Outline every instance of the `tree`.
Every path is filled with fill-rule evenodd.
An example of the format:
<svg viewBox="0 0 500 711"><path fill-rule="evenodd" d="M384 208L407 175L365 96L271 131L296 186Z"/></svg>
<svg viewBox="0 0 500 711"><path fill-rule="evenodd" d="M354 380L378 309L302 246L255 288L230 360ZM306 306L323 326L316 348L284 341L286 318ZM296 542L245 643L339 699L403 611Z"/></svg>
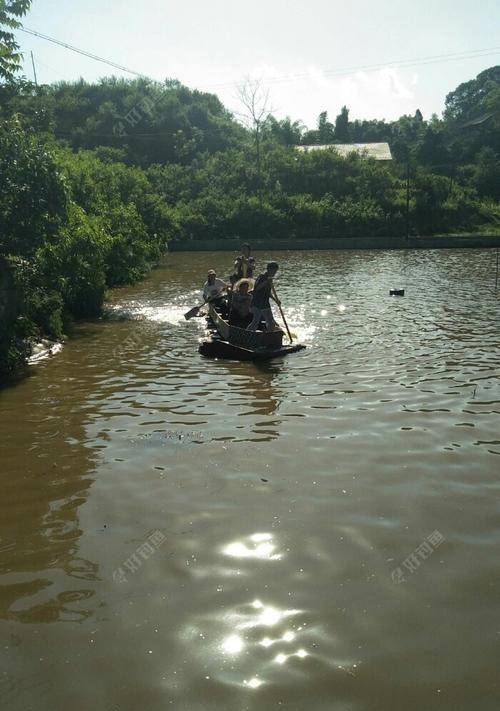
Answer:
<svg viewBox="0 0 500 711"><path fill-rule="evenodd" d="M55 234L67 218L68 196L66 185L60 174L54 153L43 139L33 133L30 127L26 127L18 116L0 124L0 252L31 258L42 243Z"/></svg>
<svg viewBox="0 0 500 711"><path fill-rule="evenodd" d="M443 130L439 127L427 126L423 134L422 139L417 149L416 153L418 161L423 165L430 166L434 166L435 172L447 174L450 161L450 156L444 138Z"/></svg>
<svg viewBox="0 0 500 711"><path fill-rule="evenodd" d="M460 122L466 122L481 115L488 106L488 97L492 91L498 90L500 83L500 66L497 65L481 72L475 79L462 83L453 91L446 96L444 116L445 120Z"/></svg>
<svg viewBox="0 0 500 711"><path fill-rule="evenodd" d="M474 180L475 186L481 196L489 197L496 199L500 199L500 161L498 157L491 148L486 146L481 149L476 157L476 165L474 171Z"/></svg>
<svg viewBox="0 0 500 711"><path fill-rule="evenodd" d="M350 138L349 125L349 111L347 107L343 106L340 113L336 118L335 123L335 137L336 141L348 143Z"/></svg>
<svg viewBox="0 0 500 711"><path fill-rule="evenodd" d="M31 5L31 0L0 0L0 80L9 81L13 79L16 71L18 71L21 65L22 55L19 51L19 46L16 41L12 31L22 26L18 19L26 14Z"/></svg>
<svg viewBox="0 0 500 711"><path fill-rule="evenodd" d="M452 140L454 154L458 162L472 162L476 154L485 146L490 146L496 153L500 152L500 66L497 65L483 71L474 79L461 84L446 96L444 116L447 130Z"/></svg>
<svg viewBox="0 0 500 711"><path fill-rule="evenodd" d="M279 143L289 146L300 144L304 128L303 124L299 121L292 121L288 115L285 119L277 120L274 116L269 115L265 122L263 129L267 135L269 135L276 139Z"/></svg>
<svg viewBox="0 0 500 711"><path fill-rule="evenodd" d="M396 121L392 123L392 134L391 149L396 160L406 164L411 160L416 149L421 139L426 126L425 122L419 120L417 116L403 115Z"/></svg>
<svg viewBox="0 0 500 711"><path fill-rule="evenodd" d="M9 118L16 113L23 114L37 133L49 131L68 142L75 151L104 146L122 151L122 161L146 167L153 164L174 162L188 165L206 152L224 151L245 140L247 133L214 94L190 90L179 83L169 80L163 83L143 79L127 80L109 76L95 84L87 83L83 79L75 82L64 82L36 87L24 81L0 85L0 118Z"/></svg>
<svg viewBox="0 0 500 711"><path fill-rule="evenodd" d="M248 76L244 82L238 89L238 97L245 111L241 116L244 122L253 133L255 146L258 181L258 193L259 205L262 210L262 164L261 149L262 127L265 121L271 112L269 100L269 91L264 88L261 79L252 79Z"/></svg>
<svg viewBox="0 0 500 711"><path fill-rule="evenodd" d="M319 143L324 145L333 143L334 137L334 127L332 123L328 121L328 113L325 111L321 112L318 118L318 133Z"/></svg>

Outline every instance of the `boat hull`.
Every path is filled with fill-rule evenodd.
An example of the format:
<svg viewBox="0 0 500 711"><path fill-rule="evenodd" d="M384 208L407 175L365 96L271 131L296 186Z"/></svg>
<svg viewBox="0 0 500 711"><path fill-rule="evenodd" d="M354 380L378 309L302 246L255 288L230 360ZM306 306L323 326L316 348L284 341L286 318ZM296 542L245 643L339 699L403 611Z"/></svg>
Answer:
<svg viewBox="0 0 500 711"><path fill-rule="evenodd" d="M210 304L209 311L209 323L219 334L222 339L230 343L251 349L263 349L261 348L274 349L282 347L284 333L282 330L270 331L251 331L228 323L214 307Z"/></svg>
<svg viewBox="0 0 500 711"><path fill-rule="evenodd" d="M221 358L236 360L268 360L296 352L305 348L303 344L298 344L283 345L283 330L269 332L261 331L250 331L230 324L216 311L214 307L210 305L209 314L207 318L209 336L200 343L199 351L204 357Z"/></svg>
<svg viewBox="0 0 500 711"><path fill-rule="evenodd" d="M208 358L218 358L231 360L248 361L260 361L269 360L280 357L305 349L306 345L298 344L283 345L279 348L273 349L252 350L230 343L219 338L210 337L202 341L199 348L200 354Z"/></svg>

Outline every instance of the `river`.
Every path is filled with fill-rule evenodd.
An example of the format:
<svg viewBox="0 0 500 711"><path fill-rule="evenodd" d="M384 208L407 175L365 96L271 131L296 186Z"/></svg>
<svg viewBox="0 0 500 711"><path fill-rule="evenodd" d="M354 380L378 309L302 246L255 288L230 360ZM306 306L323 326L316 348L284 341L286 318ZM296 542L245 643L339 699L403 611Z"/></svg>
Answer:
<svg viewBox="0 0 500 711"><path fill-rule="evenodd" d="M181 317L195 303L208 266L228 275L233 254L174 253L144 283L111 293L105 319L82 323L59 354L31 367L29 377L0 391L0 700L4 711L164 711L265 711L284 708L294 711L496 711L500 706L500 586L499 563L500 438L499 301L494 292L494 250L412 251L256 253L260 265L273 255L281 264L277 287L291 328L308 349L265 365L205 360L196 352L204 321ZM405 297L389 297L390 287L405 288Z"/></svg>

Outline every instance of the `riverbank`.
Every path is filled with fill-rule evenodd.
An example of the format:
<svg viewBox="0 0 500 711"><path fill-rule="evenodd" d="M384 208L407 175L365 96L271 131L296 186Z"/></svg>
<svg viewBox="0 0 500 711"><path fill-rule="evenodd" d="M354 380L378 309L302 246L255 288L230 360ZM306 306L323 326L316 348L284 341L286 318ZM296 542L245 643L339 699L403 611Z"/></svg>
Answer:
<svg viewBox="0 0 500 711"><path fill-rule="evenodd" d="M423 237L398 238L390 237L339 237L320 239L287 240L281 239L252 239L251 243L254 250L337 250L412 249L479 248L491 248L500 247L500 235L471 235L450 235ZM168 246L170 252L211 251L238 251L243 240L237 239L223 239L221 240L187 240L171 241Z"/></svg>

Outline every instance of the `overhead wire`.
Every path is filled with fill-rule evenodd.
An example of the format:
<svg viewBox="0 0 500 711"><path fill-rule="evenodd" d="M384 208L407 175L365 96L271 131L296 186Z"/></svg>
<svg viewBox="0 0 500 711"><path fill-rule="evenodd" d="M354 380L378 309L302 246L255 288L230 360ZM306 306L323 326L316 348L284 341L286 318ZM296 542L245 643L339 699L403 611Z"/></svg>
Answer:
<svg viewBox="0 0 500 711"><path fill-rule="evenodd" d="M343 76L360 72L371 72L387 68L406 68L450 61L461 61L500 54L500 46L426 56L422 57L354 66L336 69L317 69L325 77ZM149 81L158 82L158 80L113 61L26 27L20 27L19 31L35 36L91 59L119 70ZM266 83L271 84L293 81L306 80L311 78L311 71L306 71L266 78ZM220 84L201 85L200 89L215 90L238 87L242 82L232 82Z"/></svg>
<svg viewBox="0 0 500 711"><path fill-rule="evenodd" d="M26 27L20 27L18 30L45 40L60 46L64 48L97 61L108 65L125 72L151 81L151 78L141 73L124 66L111 60L106 59L97 55L62 41Z"/></svg>
<svg viewBox="0 0 500 711"><path fill-rule="evenodd" d="M361 72L372 72L383 69L390 68L410 68L414 66L423 66L429 64L451 61L457 61L478 58L485 56L500 54L500 46L457 53L451 53L447 55L432 55L418 59L411 59L364 65L360 65L339 69L330 69L324 70L315 68L322 76L327 77L352 75ZM290 74L274 77L266 77L265 82L268 84L311 79L311 69L310 71ZM239 85L239 83L231 83L229 84L211 85L211 89L220 89L234 87Z"/></svg>

